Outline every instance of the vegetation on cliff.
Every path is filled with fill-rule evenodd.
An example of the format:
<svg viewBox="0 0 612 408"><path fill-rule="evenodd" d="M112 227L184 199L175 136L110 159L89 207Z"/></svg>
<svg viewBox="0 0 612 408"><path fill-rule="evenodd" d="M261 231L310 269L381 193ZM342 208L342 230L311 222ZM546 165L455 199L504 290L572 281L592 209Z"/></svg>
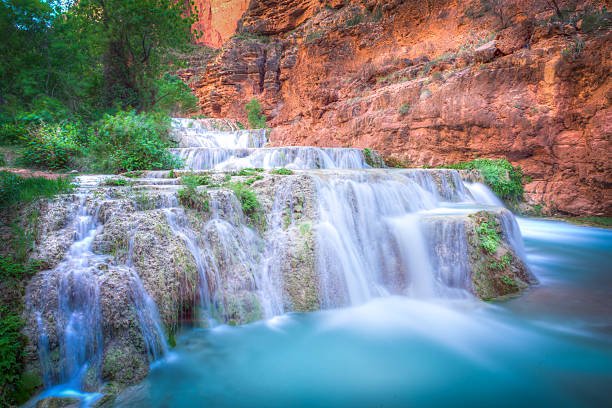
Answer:
<svg viewBox="0 0 612 408"><path fill-rule="evenodd" d="M29 252L32 247L32 237L17 224L11 215L17 213L17 208L39 199L73 191L70 178L47 179L38 177L24 178L3 170L0 174L0 215L11 230L11 238L2 245L5 249L0 257L0 406L24 403L36 388L42 385L40 378L30 373L23 373L23 362L26 339L21 332L24 325L21 315L23 308L23 295L27 281L41 266L39 262L28 260Z"/></svg>

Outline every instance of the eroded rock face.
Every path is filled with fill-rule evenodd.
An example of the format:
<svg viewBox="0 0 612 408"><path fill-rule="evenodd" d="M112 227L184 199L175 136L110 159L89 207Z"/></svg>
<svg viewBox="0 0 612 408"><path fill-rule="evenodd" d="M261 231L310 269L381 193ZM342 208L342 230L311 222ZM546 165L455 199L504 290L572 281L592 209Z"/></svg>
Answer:
<svg viewBox="0 0 612 408"><path fill-rule="evenodd" d="M526 186L527 200L573 215L612 215L611 170L609 157L612 116L611 46L612 34L608 28L586 34L572 26L538 24L550 14L523 0L516 4L527 18L514 20L503 30L494 15L472 18L465 16L466 3L454 1L410 2L345 1L325 6L316 1L254 0L240 22L242 32L255 35L229 41L195 87L204 114L216 117L237 117L245 121L244 105L254 96L262 102L270 126L275 127L270 140L277 145L305 145L371 148L381 151L384 156L398 158L417 166L446 164L478 157L503 157L520 166L533 181Z"/></svg>
<svg viewBox="0 0 612 408"><path fill-rule="evenodd" d="M242 15L246 10L249 4L249 0L196 0L193 5L194 11L197 7L198 20L192 28L203 34L197 39L198 43L204 44L215 48L219 47L235 33L236 29L237 23Z"/></svg>

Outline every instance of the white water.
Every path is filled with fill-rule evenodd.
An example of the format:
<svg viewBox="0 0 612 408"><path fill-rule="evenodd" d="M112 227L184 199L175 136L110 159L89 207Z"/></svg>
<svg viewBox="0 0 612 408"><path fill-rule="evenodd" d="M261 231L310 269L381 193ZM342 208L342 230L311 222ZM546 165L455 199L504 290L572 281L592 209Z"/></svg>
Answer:
<svg viewBox="0 0 612 408"><path fill-rule="evenodd" d="M66 253L64 260L55 268L41 273L42 289L39 297L29 292L27 296L27 307L37 318L38 349L46 388L53 387L63 394L82 391L84 387L91 387L91 380L100 383L102 349L106 338L103 331L100 293L111 270L120 278L129 282L131 300L134 305L150 362L160 358L167 350L165 336L161 326L156 305L143 287L139 276L127 265L112 266L107 256L94 254L92 244L101 227L98 221L98 209L90 206L90 187L94 186L103 178L92 176L78 177L79 189L77 195L79 203L74 222L66 228L74 229L74 241ZM50 330L58 332L59 354L57 359L52 358L48 334ZM44 395L54 395L52 390ZM86 376L90 384L84 384ZM93 375L86 373L93 369Z"/></svg>

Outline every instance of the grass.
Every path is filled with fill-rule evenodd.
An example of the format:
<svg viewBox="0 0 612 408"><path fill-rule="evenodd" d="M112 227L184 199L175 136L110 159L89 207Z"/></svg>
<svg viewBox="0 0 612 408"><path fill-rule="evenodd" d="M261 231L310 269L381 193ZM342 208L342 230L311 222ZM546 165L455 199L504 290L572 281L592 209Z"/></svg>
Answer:
<svg viewBox="0 0 612 408"><path fill-rule="evenodd" d="M36 177L24 178L7 171L0 171L0 208L6 208L14 206L18 204L21 205L29 203L41 198L50 198L58 194L63 194L73 192L73 187L72 180L67 177L61 177L53 180L40 177Z"/></svg>
<svg viewBox="0 0 612 408"><path fill-rule="evenodd" d="M569 222L578 224L599 227L612 228L612 217L579 217L575 218L569 218L567 219Z"/></svg>

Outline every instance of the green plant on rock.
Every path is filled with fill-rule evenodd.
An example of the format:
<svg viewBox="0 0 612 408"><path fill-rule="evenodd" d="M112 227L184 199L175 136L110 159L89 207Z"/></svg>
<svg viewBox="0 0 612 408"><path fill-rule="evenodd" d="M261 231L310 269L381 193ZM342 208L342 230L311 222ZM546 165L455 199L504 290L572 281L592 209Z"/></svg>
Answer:
<svg viewBox="0 0 612 408"><path fill-rule="evenodd" d="M179 201L183 206L194 209L194 210L207 212L210 210L209 199L208 195L205 191L201 192L196 189L200 186L207 186L211 184L210 177L209 175L198 175L191 173L187 173L180 178L185 187L179 190L177 194Z"/></svg>
<svg viewBox="0 0 612 408"><path fill-rule="evenodd" d="M352 16L346 20L346 26L348 27L352 27L361 23L364 21L364 16L361 12L357 12Z"/></svg>
<svg viewBox="0 0 612 408"><path fill-rule="evenodd" d="M270 171L271 174L284 175L292 175L295 173L291 170L286 168L278 168L280 169L275 169Z"/></svg>
<svg viewBox="0 0 612 408"><path fill-rule="evenodd" d="M250 102L245 106L245 110L247 111L247 115L249 126L253 129L267 128L266 120L266 116L262 113L262 109L260 103L256 98L252 98Z"/></svg>
<svg viewBox="0 0 612 408"><path fill-rule="evenodd" d="M399 109L400 116L401 115L405 115L409 113L411 109L411 105L407 103L404 103Z"/></svg>
<svg viewBox="0 0 612 408"><path fill-rule="evenodd" d="M262 222L261 206L256 193L248 187L247 183L238 182L233 183L229 183L228 186L234 193L239 202L241 203L242 209L245 215L257 223Z"/></svg>
<svg viewBox="0 0 612 408"><path fill-rule="evenodd" d="M480 246L486 253L490 254L494 254L497 250L498 246L501 242L501 239L497 231L498 224L494 219L490 218L488 221L484 221L480 223L476 229L480 240Z"/></svg>
<svg viewBox="0 0 612 408"><path fill-rule="evenodd" d="M575 60L581 56L585 44L584 40L578 38L574 38L571 45L561 51L561 54L566 61L570 61Z"/></svg>

